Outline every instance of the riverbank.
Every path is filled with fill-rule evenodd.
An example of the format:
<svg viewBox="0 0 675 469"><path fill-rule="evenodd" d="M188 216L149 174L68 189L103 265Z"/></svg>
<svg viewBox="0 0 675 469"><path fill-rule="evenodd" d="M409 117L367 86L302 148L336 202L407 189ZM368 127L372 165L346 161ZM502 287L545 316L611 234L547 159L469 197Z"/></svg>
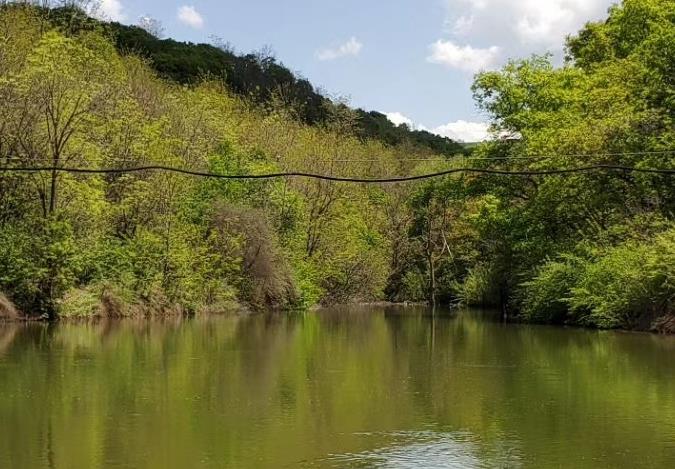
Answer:
<svg viewBox="0 0 675 469"><path fill-rule="evenodd" d="M68 306L68 313L57 315L56 321L76 321L115 319L136 319L143 318L148 319L178 317L215 316L245 316L267 312L293 312L299 309L283 309L271 307L261 308L255 308L240 302L232 301L226 304L221 304L220 308L205 308L195 311L191 311L181 304L173 304L163 299L158 299L134 303L124 303L120 298L105 292L98 302L86 301L76 301ZM27 315L19 310L6 296L0 293L0 322L33 322L50 321L49 315L33 316ZM414 307L427 306L426 302L400 302L378 301L368 302L357 301L341 305L347 307ZM337 305L316 304L302 310L318 312L336 307ZM72 297L66 301L73 302Z"/></svg>
<svg viewBox="0 0 675 469"><path fill-rule="evenodd" d="M106 290L97 298L79 292L71 294L59 302L62 308L55 317L51 318L46 314L32 316L21 311L4 295L0 292L0 321L11 322L67 321L78 321L111 319L144 318L150 319L155 318L181 317L211 315L248 315L254 312L249 306L233 301L220 304L218 309L212 308L203 308L192 312L183 305L170 302L163 296L157 296L142 301L128 302Z"/></svg>
<svg viewBox="0 0 675 469"><path fill-rule="evenodd" d="M259 309L234 301L217 309L207 308L197 311L190 311L183 306L158 299L130 304L123 303L121 299L105 293L97 304L90 304L75 310L71 309L71 314L59 315L57 321L75 322L123 319L158 319L188 317L219 316L246 316L268 312L289 312L294 310L284 310L272 308ZM675 335L675 315L667 314L657 318L643 321L632 328L612 328L615 330L652 333L662 335ZM319 312L333 309L337 307L345 308L352 307L364 308L397 307L402 308L428 306L427 302L401 302L376 301L372 302L356 302L339 305L327 305L317 304L304 309L315 312ZM6 296L0 293L0 322L50 322L49 316L31 316L21 313ZM506 322L514 324L533 324L521 315L506 317ZM592 330L597 330L602 328L568 324L577 328ZM540 324L566 326L566 324L548 323L537 322ZM72 313L79 310L79 314Z"/></svg>

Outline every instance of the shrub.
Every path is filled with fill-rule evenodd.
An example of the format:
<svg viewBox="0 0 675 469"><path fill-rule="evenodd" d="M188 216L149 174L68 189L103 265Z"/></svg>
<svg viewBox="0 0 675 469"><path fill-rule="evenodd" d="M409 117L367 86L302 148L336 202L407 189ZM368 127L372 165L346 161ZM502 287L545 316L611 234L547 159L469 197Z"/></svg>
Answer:
<svg viewBox="0 0 675 469"><path fill-rule="evenodd" d="M521 316L527 320L537 322L566 322L603 328L658 328L658 324L665 323L672 314L675 301L675 228L646 240L630 240L609 249L584 249L589 255L588 259L567 254L556 261L550 261L538 269L533 279L521 285Z"/></svg>
<svg viewBox="0 0 675 469"><path fill-rule="evenodd" d="M28 224L18 223L13 226L0 228L0 286L12 299L18 308L28 314L36 315L45 314L54 315L57 301L72 285L75 279L75 272L78 268L77 251L71 227L67 222L47 220L42 223Z"/></svg>
<svg viewBox="0 0 675 469"><path fill-rule="evenodd" d="M572 288L569 303L573 311L579 314L581 323L605 328L634 327L646 319L653 320L667 313L672 309L675 290L675 230L671 229L653 240L640 242L632 241L610 250L596 262L588 264L577 286Z"/></svg>
<svg viewBox="0 0 675 469"><path fill-rule="evenodd" d="M276 234L272 229L264 213L258 210L222 205L216 209L216 213L213 219L213 226L221 236L226 238L234 234L241 240L239 247L239 255L243 277L240 287L240 294L242 299L255 308L271 307L282 308L295 303L298 299L295 285L288 264L279 247Z"/></svg>
<svg viewBox="0 0 675 469"><path fill-rule="evenodd" d="M95 288L88 287L84 288L73 288L68 291L58 303L58 308L59 317L64 318L92 318L100 315L101 305L101 295Z"/></svg>
<svg viewBox="0 0 675 469"><path fill-rule="evenodd" d="M568 302L573 287L577 284L583 267L581 259L570 256L557 261L549 261L538 269L533 279L521 285L521 316L527 320L535 322L544 322L563 323L569 319L570 308Z"/></svg>
<svg viewBox="0 0 675 469"><path fill-rule="evenodd" d="M499 306L501 301L499 291L498 281L496 281L493 270L489 265L483 264L479 264L470 269L466 277L458 289L458 297L462 304L471 306L475 305L486 306Z"/></svg>
<svg viewBox="0 0 675 469"><path fill-rule="evenodd" d="M420 302L428 300L428 280L426 275L416 270L410 270L404 274L402 284L400 296L407 301Z"/></svg>

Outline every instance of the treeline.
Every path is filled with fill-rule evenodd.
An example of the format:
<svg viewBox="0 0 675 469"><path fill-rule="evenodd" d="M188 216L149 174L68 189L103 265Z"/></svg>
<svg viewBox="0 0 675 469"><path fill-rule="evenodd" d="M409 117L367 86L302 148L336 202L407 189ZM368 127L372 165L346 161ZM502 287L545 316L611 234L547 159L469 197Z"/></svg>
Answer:
<svg viewBox="0 0 675 469"><path fill-rule="evenodd" d="M118 50L123 54L133 53L148 59L148 63L161 77L183 84L197 84L205 79L221 79L230 91L260 105L268 105L274 101L280 101L295 113L298 118L309 125L324 124L330 117L333 107L345 107L341 103L335 102L319 93L307 79L299 77L276 59L271 53L263 51L239 55L226 44L201 44L187 43L158 37L142 27L125 25L114 22L103 22L90 17L77 7L69 6L43 11L54 25L69 34L85 31L103 31L112 38ZM391 145L408 143L447 156L465 152L465 148L454 140L424 131L418 131L403 125L395 125L382 114L359 109L355 112L358 117L355 131L360 137L377 139Z"/></svg>
<svg viewBox="0 0 675 469"><path fill-rule="evenodd" d="M425 234L425 263L413 248L408 259L423 277L432 279L433 288L442 300L461 299L464 303L501 305L507 314L530 321L591 326L674 330L675 280L675 186L672 175L600 172L554 177L527 176L518 178L464 176L431 182L418 188L412 199L415 233ZM529 171L607 164L641 168L675 168L675 2L671 0L626 0L610 9L607 21L588 24L567 42L566 65L554 68L548 55L510 62L500 71L478 74L472 87L478 105L491 116L495 130L519 138L483 144L476 150L477 166L506 170Z"/></svg>
<svg viewBox="0 0 675 469"><path fill-rule="evenodd" d="M301 179L266 181L219 181L152 172L103 176L0 172L0 292L0 310L10 311L10 300L22 313L55 317L221 311L244 303L254 308L304 307L318 303L383 300L492 305L521 320L605 327L672 329L675 292L675 193L672 176L641 173L581 173L557 177L460 174L408 185L350 185ZM476 159L440 159L408 141L394 145L363 137L362 116L344 106L327 106L321 123L309 125L286 100L275 98L264 104L232 92L222 79L206 77L187 86L163 77L141 55L121 54L105 28L67 28L40 9L5 6L0 17L0 167L33 166L129 167L154 163L232 174L296 171L363 177L412 175L463 166L523 171L608 164L647 168L675 167L675 3L671 0L627 0L611 10L608 21L590 24L568 42L568 63L556 69L547 56L510 62L503 70L477 75L473 89L478 103L491 116L494 129L518 138L489 142L475 148ZM372 115L374 127L383 116Z"/></svg>
<svg viewBox="0 0 675 469"><path fill-rule="evenodd" d="M105 29L77 27L69 31L40 9L16 5L3 8L0 15L0 247L0 291L24 314L54 317L220 311L242 304L258 307L303 307L323 302L382 299L394 255L392 240L406 235L398 221L408 195L399 188L341 185L309 180L217 181L153 172L96 176L56 173L15 173L1 170L17 166L130 167L152 163L231 174L250 174L293 170L361 176L394 175L410 173L409 155L425 156L410 145L395 147L359 137L359 116L345 106L329 106L322 124L310 126L298 119L293 107L274 100L264 107L230 92L220 79L205 79L191 86L161 79L141 56L120 55Z"/></svg>

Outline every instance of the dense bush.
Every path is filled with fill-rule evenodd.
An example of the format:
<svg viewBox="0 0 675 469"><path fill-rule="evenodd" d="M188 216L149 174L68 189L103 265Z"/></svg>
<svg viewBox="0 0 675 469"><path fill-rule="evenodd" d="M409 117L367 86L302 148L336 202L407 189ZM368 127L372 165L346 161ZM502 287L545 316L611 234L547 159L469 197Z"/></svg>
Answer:
<svg viewBox="0 0 675 469"><path fill-rule="evenodd" d="M543 322L575 323L604 328L622 328L649 327L659 318L673 313L675 304L675 229L671 229L648 240L638 241L633 240L608 249L596 249L595 255L586 258L567 256L558 261L551 261L543 265L532 280L523 284L522 314L526 319Z"/></svg>
<svg viewBox="0 0 675 469"><path fill-rule="evenodd" d="M472 306L502 306L498 284L498 279L496 279L494 273L489 265L481 264L477 264L470 269L461 283L455 287L457 298L464 304Z"/></svg>
<svg viewBox="0 0 675 469"><path fill-rule="evenodd" d="M522 284L524 298L521 305L521 313L524 318L535 322L556 323L574 322L574 318L570 316L570 307L569 303L573 289L578 283L580 278L583 274L584 260L573 257L568 257L558 261L550 261L539 267L533 279Z"/></svg>
<svg viewBox="0 0 675 469"><path fill-rule="evenodd" d="M632 241L610 249L596 260L585 265L580 277L572 289L568 301L571 309L582 324L606 328L622 327L627 328L640 326L640 322L648 322L643 326L650 326L655 319L674 312L675 288L675 229L671 229L652 240L637 242Z"/></svg>

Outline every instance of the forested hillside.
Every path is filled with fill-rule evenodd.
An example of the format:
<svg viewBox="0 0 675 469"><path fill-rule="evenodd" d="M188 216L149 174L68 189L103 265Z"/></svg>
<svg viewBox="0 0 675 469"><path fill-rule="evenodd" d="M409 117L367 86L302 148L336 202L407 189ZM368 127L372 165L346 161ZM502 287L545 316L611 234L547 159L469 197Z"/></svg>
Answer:
<svg viewBox="0 0 675 469"><path fill-rule="evenodd" d="M252 53L239 55L226 45L194 44L159 38L140 27L100 21L90 17L77 8L64 7L44 11L51 23L68 33L97 30L112 38L117 49L123 54L133 53L148 59L151 67L158 72L159 76L183 84L196 84L205 79L222 79L231 92L261 105L270 105L274 102L281 102L301 120L309 124L321 124L330 119L331 108L346 106L340 103L335 103L318 92L308 80L299 77L267 52ZM357 109L355 133L364 138L377 139L391 145L409 143L448 156L464 152L463 146L447 138L426 131L412 130L405 125L395 126L384 114Z"/></svg>
<svg viewBox="0 0 675 469"><path fill-rule="evenodd" d="M216 72L188 62L196 49L220 64L217 48L154 41L139 31L92 22L65 23L62 14L20 6L4 7L0 13L0 101L0 265L0 311L35 315L74 316L220 312L237 305L289 308L316 304L374 300L455 302L501 306L509 316L531 321L565 323L607 328L672 328L675 297L675 193L672 174L597 171L554 176L526 175L516 177L465 173L409 184L350 184L295 178L255 181L212 180L151 171L89 175L58 172L5 171L12 168L47 167L120 168L157 164L224 174L253 174L298 171L367 178L423 174L459 166L525 172L605 164L642 168L675 168L675 0L627 0L611 10L608 21L590 24L568 42L568 62L558 69L547 56L512 61L503 70L477 75L473 89L478 105L490 115L496 131L520 137L481 144L470 158L444 159L445 149L432 140L422 145L390 135L381 114L364 114L339 105L320 106L322 114L313 118L296 103L313 96L305 82L306 95L272 93L262 98L247 88L255 79L246 79L239 89ZM123 30L151 42L157 51L119 46ZM262 79L284 71L273 62L265 76L250 72Z"/></svg>
<svg viewBox="0 0 675 469"><path fill-rule="evenodd" d="M54 317L87 316L96 313L127 315L139 312L222 311L242 303L255 308L308 306L320 302L382 299L393 256L392 240L405 234L397 219L404 212L405 194L400 188L340 185L302 179L267 181L215 181L154 172L97 176L53 172L33 173L0 172L0 290L24 313ZM428 150L416 154L413 145L395 147L359 136L358 115L345 106L328 106L322 124L311 126L298 119L294 107L278 103L263 107L228 90L221 80L207 78L190 86L164 80L138 55L120 55L105 29L77 27L70 31L46 11L23 6L4 7L0 21L0 81L1 111L0 151L2 167L49 166L124 168L153 163L230 174L251 174L288 170L365 176L408 174L413 168L405 161L412 156L424 157Z"/></svg>

